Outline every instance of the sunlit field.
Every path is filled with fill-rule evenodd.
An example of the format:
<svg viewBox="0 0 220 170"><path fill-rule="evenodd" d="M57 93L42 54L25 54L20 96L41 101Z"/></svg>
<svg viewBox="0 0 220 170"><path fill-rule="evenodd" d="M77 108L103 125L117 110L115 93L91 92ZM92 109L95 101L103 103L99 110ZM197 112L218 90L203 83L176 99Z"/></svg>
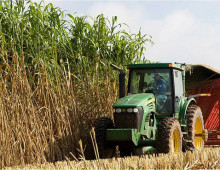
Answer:
<svg viewBox="0 0 220 170"><path fill-rule="evenodd" d="M88 161L84 160L74 161L69 161L69 160L61 162L41 164L30 165L26 165L12 168L39 169L220 169L220 148L207 148L199 153L199 151L182 153L176 154L162 154L158 156L152 155L146 155L140 157L136 156L121 158L117 158L102 160L98 160Z"/></svg>
<svg viewBox="0 0 220 170"><path fill-rule="evenodd" d="M105 160L95 159L91 131L96 119L103 116L112 117L112 105L118 98L118 73L111 69L110 62L124 69L128 63L146 63L151 62L143 57L146 49L145 43L153 44L150 35L142 35L141 31L134 33L126 32L126 24L118 23L117 17L107 18L103 15L92 18L88 16L77 17L77 15L64 13L61 9L53 6L54 4L34 3L30 0L1 0L0 5L0 103L0 168L14 167L10 169L18 168L33 169L169 169L184 169L201 168L216 169L220 168L220 148L209 148L202 151L162 155L146 155L139 157L135 156L123 158L116 158Z"/></svg>

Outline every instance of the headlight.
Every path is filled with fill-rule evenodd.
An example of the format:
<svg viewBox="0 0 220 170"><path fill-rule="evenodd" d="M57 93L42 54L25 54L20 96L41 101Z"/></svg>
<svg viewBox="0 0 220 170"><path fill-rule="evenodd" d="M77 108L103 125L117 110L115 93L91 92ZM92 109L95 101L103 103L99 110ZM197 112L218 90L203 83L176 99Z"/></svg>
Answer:
<svg viewBox="0 0 220 170"><path fill-rule="evenodd" d="M137 113L138 112L138 108L134 108L133 111L133 112Z"/></svg>
<svg viewBox="0 0 220 170"><path fill-rule="evenodd" d="M117 108L116 111L116 113L121 113L121 109L119 108Z"/></svg>
<svg viewBox="0 0 220 170"><path fill-rule="evenodd" d="M128 108L127 111L128 113L132 113L133 111L133 109L132 108Z"/></svg>
<svg viewBox="0 0 220 170"><path fill-rule="evenodd" d="M114 108L113 110L114 114L115 112L118 113L122 113L120 112L127 113L125 112L130 113L138 113L139 111L139 109L137 108Z"/></svg>

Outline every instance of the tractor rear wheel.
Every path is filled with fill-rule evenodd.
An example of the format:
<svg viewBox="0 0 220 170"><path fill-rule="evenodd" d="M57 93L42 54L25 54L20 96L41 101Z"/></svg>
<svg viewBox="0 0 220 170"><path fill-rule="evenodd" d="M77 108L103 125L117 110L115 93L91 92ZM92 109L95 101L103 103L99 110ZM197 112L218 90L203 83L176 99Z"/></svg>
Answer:
<svg viewBox="0 0 220 170"><path fill-rule="evenodd" d="M178 120L170 117L171 118L166 118L160 121L158 125L157 134L157 151L160 153L167 153L171 152L173 153L177 153L182 151L182 134L180 124Z"/></svg>
<svg viewBox="0 0 220 170"><path fill-rule="evenodd" d="M204 129L204 125L203 116L200 107L196 105L190 105L187 110L186 116L187 120L187 137L188 143L187 141L188 149L192 150L195 149L200 150L204 148L204 140L203 135Z"/></svg>
<svg viewBox="0 0 220 170"><path fill-rule="evenodd" d="M101 158L109 158L113 157L114 153L114 147L108 145L106 141L106 130L114 127L113 122L110 118L104 117L100 118L95 121L95 133L97 145L98 146L99 156Z"/></svg>

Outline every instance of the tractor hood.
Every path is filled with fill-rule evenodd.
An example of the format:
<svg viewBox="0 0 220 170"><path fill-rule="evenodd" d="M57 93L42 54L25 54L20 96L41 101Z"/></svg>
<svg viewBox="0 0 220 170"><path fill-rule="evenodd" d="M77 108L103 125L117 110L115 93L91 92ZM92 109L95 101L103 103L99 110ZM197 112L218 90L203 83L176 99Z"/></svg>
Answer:
<svg viewBox="0 0 220 170"><path fill-rule="evenodd" d="M148 104L150 104L148 103L153 101L151 100L155 100L154 94L150 93L138 93L140 94L135 94L131 95L121 98L116 102L115 103L113 106L114 107L135 107L144 106Z"/></svg>

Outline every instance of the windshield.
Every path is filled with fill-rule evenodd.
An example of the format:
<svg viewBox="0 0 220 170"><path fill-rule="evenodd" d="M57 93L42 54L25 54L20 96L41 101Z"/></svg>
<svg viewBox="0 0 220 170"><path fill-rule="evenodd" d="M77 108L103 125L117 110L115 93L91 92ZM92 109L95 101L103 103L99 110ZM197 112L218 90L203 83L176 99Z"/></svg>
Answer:
<svg viewBox="0 0 220 170"><path fill-rule="evenodd" d="M172 112L172 90L171 74L171 70L169 69L132 69L130 73L130 83L129 92L130 94L143 93L154 93L156 98L156 104L157 102L156 108L157 112L161 112L159 113L166 112Z"/></svg>

